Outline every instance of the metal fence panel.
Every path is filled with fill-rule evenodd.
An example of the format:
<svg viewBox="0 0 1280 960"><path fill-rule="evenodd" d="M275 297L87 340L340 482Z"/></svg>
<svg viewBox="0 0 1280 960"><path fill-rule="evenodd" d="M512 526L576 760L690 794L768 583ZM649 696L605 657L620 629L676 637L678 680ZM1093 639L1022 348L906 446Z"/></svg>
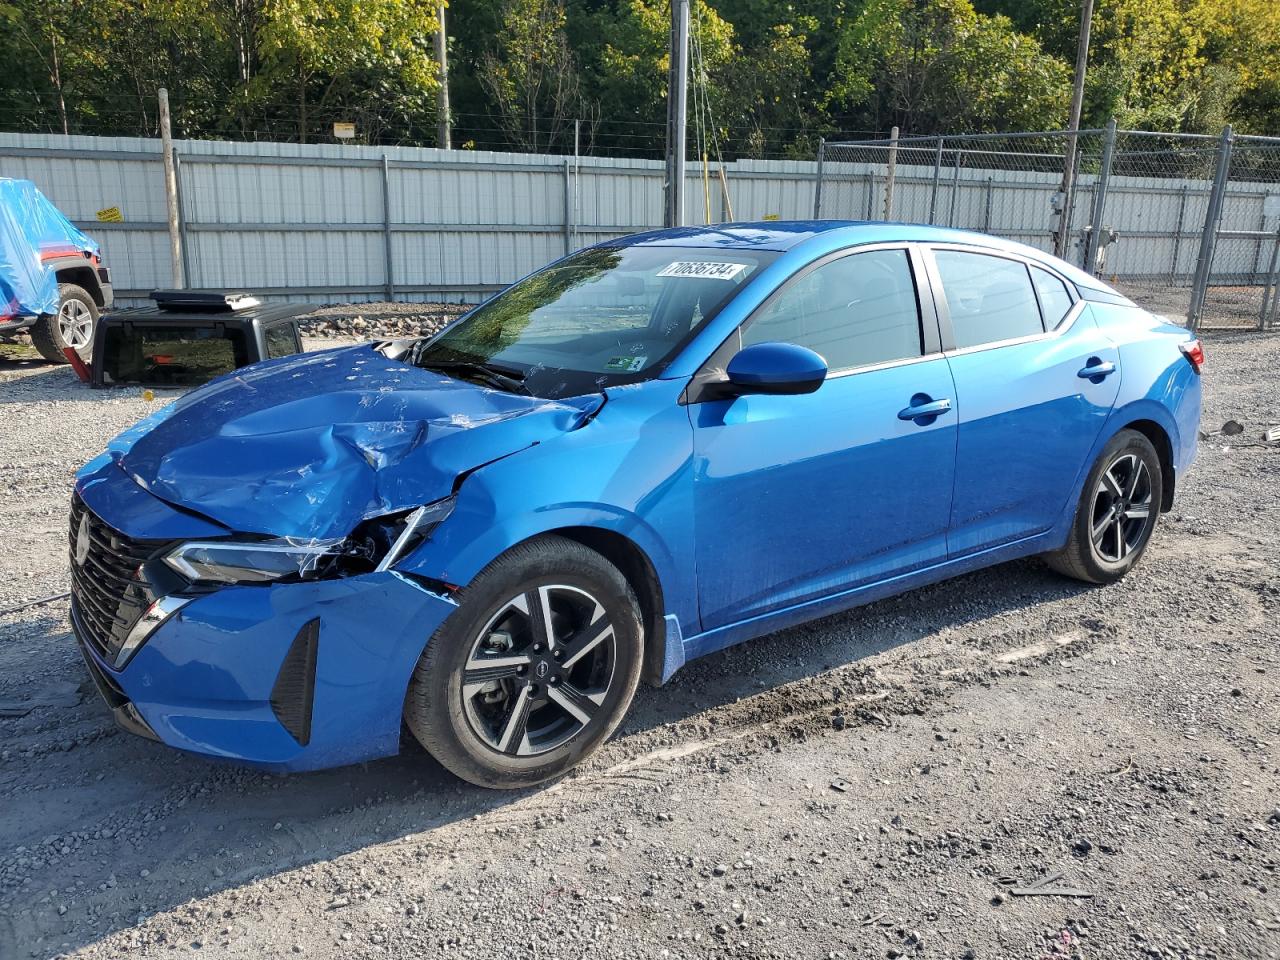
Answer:
<svg viewBox="0 0 1280 960"><path fill-rule="evenodd" d="M1255 324L1280 298L1272 295L1280 278L1273 267L1280 228L1280 198L1280 139L1237 137L1216 230L1211 223L1220 138L1109 130L930 137L823 144L820 215L909 221L969 229L1013 239L1061 256L1110 281L1139 302L1180 322L1185 318L1213 326ZM1203 277L1198 269L1205 232L1210 231L1209 258ZM1208 295L1197 297L1197 282ZM891 203L885 198L893 181Z"/></svg>

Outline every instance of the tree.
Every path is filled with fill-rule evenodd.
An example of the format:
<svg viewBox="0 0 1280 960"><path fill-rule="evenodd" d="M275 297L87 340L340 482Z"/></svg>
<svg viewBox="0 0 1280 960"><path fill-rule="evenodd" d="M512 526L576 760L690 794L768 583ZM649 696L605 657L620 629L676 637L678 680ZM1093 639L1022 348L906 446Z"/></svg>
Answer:
<svg viewBox="0 0 1280 960"><path fill-rule="evenodd" d="M832 85L832 103L865 111L877 129L895 125L913 133L1045 129L1060 126L1065 119L1071 71L1062 60L1044 52L1037 40L1017 32L1008 17L978 14L969 0L869 0L842 31L837 58L837 79Z"/></svg>
<svg viewBox="0 0 1280 960"><path fill-rule="evenodd" d="M426 112L438 82L430 51L431 37L438 28L434 5L410 0L263 0L263 19L258 34L263 70L257 77L259 93L274 94L284 88L286 77L296 89L298 139L305 143L309 128L309 107L328 107L343 90L349 100L362 88L378 100L404 98L418 110ZM311 102L313 83L319 88L319 96Z"/></svg>
<svg viewBox="0 0 1280 960"><path fill-rule="evenodd" d="M566 13L562 0L506 0L502 9L502 26L493 45L482 56L479 68L479 79L497 107L500 123L514 144L534 152L556 143L573 118L589 118L595 113L594 106L583 98L576 60L565 33Z"/></svg>

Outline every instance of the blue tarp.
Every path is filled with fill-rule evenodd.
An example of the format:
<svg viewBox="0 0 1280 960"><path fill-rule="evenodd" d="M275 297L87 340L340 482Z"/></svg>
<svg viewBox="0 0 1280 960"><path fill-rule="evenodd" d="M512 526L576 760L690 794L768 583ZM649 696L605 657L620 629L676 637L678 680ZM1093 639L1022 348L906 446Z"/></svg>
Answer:
<svg viewBox="0 0 1280 960"><path fill-rule="evenodd" d="M69 221L30 181L0 178L0 318L57 313L59 301L58 285L54 272L45 262L50 256L62 253L80 256L85 251L98 252L98 245Z"/></svg>

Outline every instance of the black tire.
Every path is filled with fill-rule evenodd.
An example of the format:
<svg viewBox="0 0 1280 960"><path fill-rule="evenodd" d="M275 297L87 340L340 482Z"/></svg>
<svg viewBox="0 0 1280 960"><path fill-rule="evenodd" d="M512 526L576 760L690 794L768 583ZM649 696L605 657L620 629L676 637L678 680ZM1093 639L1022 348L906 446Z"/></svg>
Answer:
<svg viewBox="0 0 1280 960"><path fill-rule="evenodd" d="M619 570L602 556L578 543L556 536L543 536L512 548L478 575L458 596L459 606L429 640L412 677L403 714L414 737L444 766L461 779L488 788L523 788L561 776L608 739L623 718L636 690L643 661L643 631L635 594ZM554 640L538 645L549 618ZM526 611L547 609L549 617L535 621ZM465 683L464 676L502 679ZM529 599L547 598L545 607L533 607ZM497 666L485 674L484 662L492 657ZM584 703L583 690L603 691L591 693L591 703ZM524 656L527 666L511 666ZM559 650L553 661L547 650Z"/></svg>
<svg viewBox="0 0 1280 960"><path fill-rule="evenodd" d="M1149 439L1137 431L1124 429L1110 440L1091 469L1084 485L1066 546L1044 557L1049 566L1064 575L1093 584L1107 584L1119 580L1138 562L1145 551L1157 521L1162 501L1163 478L1158 454Z"/></svg>
<svg viewBox="0 0 1280 960"><path fill-rule="evenodd" d="M95 331L100 313L92 296L80 286L69 283L59 283L60 298L58 314L40 316L29 330L34 346L45 360L56 363L68 363L63 349L69 345L62 332L60 316L63 309L67 308L69 302L77 305L71 308L80 311L86 310ZM87 361L92 357L92 334L87 343L77 346L77 352L81 358Z"/></svg>

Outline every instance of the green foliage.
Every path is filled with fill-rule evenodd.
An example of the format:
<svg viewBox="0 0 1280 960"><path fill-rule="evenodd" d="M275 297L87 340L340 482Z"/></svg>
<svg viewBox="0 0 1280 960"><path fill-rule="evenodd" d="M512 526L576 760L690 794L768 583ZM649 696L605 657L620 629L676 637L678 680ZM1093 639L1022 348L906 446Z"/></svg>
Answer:
<svg viewBox="0 0 1280 960"><path fill-rule="evenodd" d="M178 136L329 140L334 120L355 121L361 142L435 143L437 70L431 41L437 28L435 0L0 0L0 129L154 136L157 86L168 87ZM691 150L737 156L811 156L816 138L882 133L894 124L911 133L1055 128L1065 123L1079 22L1080 0L694 0ZM633 156L661 156L665 135L670 0L471 0L448 10L455 142L480 148L570 151L575 120L581 120L584 149ZM1122 126L1214 133L1229 121L1241 132L1280 134L1280 4L1274 0L1096 0L1083 123L1099 127L1114 115Z"/></svg>

